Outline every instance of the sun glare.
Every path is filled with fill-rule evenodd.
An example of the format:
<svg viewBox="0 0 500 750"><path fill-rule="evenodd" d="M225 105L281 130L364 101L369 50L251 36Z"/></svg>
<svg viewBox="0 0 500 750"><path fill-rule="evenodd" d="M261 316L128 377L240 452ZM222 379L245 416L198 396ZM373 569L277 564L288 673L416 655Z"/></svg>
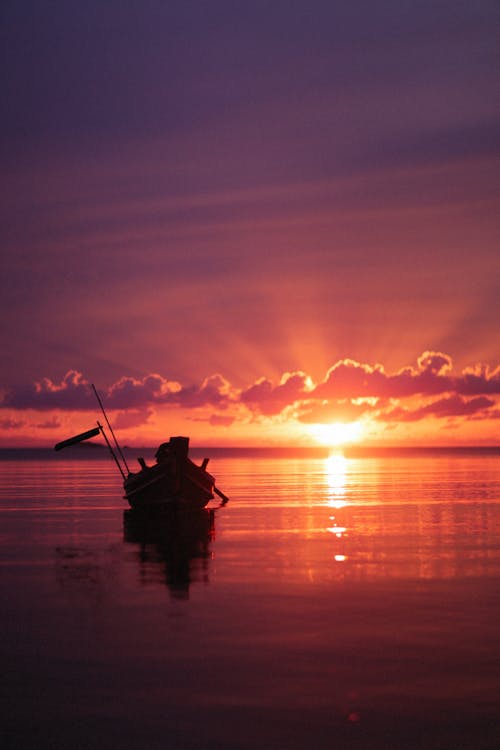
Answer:
<svg viewBox="0 0 500 750"><path fill-rule="evenodd" d="M360 439L362 432L362 425L358 422L343 423L340 422L336 423L311 425L311 434L317 442L323 445L334 447L356 442Z"/></svg>

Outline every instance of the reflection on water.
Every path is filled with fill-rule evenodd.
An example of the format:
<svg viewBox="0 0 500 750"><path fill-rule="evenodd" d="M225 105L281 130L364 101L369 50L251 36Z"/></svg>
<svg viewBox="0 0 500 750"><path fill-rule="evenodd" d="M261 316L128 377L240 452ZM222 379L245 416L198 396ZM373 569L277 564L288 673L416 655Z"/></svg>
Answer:
<svg viewBox="0 0 500 750"><path fill-rule="evenodd" d="M136 546L140 581L142 585L155 584L159 581L164 581L169 588L172 595L178 598L188 598L190 583L202 580L208 582L208 564L210 557L209 544L215 533L215 515L213 510L204 509L183 511L173 508L151 516L135 510L127 510L124 514L124 538L126 542Z"/></svg>
<svg viewBox="0 0 500 750"><path fill-rule="evenodd" d="M336 508L346 507L347 503L345 499L348 470L348 464L349 460L342 454L336 453L328 457L324 462L326 479L330 497L328 503L331 507Z"/></svg>
<svg viewBox="0 0 500 750"><path fill-rule="evenodd" d="M119 545L115 541L102 545L89 537L84 538L73 535L72 538L62 538L54 550L54 565L56 589L55 598L62 606L73 608L76 612L82 609L106 609L115 601L121 586L122 570L122 557Z"/></svg>
<svg viewBox="0 0 500 750"><path fill-rule="evenodd" d="M146 515L136 510L128 509L123 512L123 540L129 549L134 550L134 566L127 566L127 577L134 576L141 586L167 585L172 597L182 600L188 598L190 587L193 583L209 583L210 542L215 537L215 511L211 509L200 509L185 511L171 509L158 513ZM120 586L120 571L123 567L123 561L131 559L118 542L101 547L92 539L86 544L73 536L73 544L66 544L55 547L56 561L56 575L60 588L67 594L96 602L110 595L110 590Z"/></svg>
<svg viewBox="0 0 500 750"><path fill-rule="evenodd" d="M273 462L241 460L232 463L229 479L235 499L224 522L224 543L236 543L258 562L264 557L275 578L285 584L299 580L321 582L343 581L434 580L496 575L500 572L499 535L500 461L494 457L483 459L475 457L354 458L336 454L326 459ZM237 559L236 575L255 576L255 570L249 570L245 560Z"/></svg>
<svg viewBox="0 0 500 750"><path fill-rule="evenodd" d="M496 749L500 600L500 463L496 456L346 457L336 454L329 458L218 457L216 475L232 499L226 507L190 516L145 519L125 510L119 478L107 461L4 462L0 476L0 591L2 596L3 746L17 748L113 747L253 750L257 747L296 750L306 747L384 750Z"/></svg>
<svg viewBox="0 0 500 750"><path fill-rule="evenodd" d="M447 460L437 464L432 458L413 459L409 473L408 460L394 459L357 459L345 457L337 452L323 460L323 491L319 480L318 503L307 507L310 528L316 528L319 537L322 529L332 538L331 560L349 564L342 567L341 578L405 578L418 579L489 575L498 571L500 560L497 540L499 531L498 500L500 489L498 470L493 462ZM318 551L316 546L306 566L310 577ZM322 575L320 568L314 574Z"/></svg>

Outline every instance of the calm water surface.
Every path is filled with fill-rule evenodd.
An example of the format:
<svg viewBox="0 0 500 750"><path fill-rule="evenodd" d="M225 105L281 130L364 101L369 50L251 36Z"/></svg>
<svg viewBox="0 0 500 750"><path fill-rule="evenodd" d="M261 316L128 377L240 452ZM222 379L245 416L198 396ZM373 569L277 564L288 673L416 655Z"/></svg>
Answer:
<svg viewBox="0 0 500 750"><path fill-rule="evenodd" d="M106 460L4 459L0 463L3 748L173 748L181 750L260 748L441 748L478 750L498 747L500 638L500 455L473 453L366 458L213 457L210 468L231 500L227 506L165 523L140 524L127 512L115 466Z"/></svg>

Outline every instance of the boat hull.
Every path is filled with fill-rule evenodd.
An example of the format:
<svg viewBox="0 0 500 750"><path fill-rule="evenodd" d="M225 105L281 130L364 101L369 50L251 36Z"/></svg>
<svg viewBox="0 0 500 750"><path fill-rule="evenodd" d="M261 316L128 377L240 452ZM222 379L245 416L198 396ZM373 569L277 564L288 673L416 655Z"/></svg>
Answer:
<svg viewBox="0 0 500 750"><path fill-rule="evenodd" d="M144 509L172 505L180 505L195 508L203 508L214 496L215 479L203 468L196 465L187 457L174 471L169 463L159 463L153 466L147 467L136 473L132 473L125 479L124 484L125 497L133 509Z"/></svg>

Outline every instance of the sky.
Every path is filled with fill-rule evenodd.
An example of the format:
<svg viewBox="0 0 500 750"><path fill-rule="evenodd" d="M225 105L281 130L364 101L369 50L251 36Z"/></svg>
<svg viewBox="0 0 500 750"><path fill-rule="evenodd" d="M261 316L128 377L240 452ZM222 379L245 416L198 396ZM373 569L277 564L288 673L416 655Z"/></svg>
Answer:
<svg viewBox="0 0 500 750"><path fill-rule="evenodd" d="M152 444L182 432L201 445L281 445L358 440L378 444L500 445L500 163L500 6L493 0L266 1L56 0L3 1L0 8L0 74L3 114L0 122L1 220L1 285L0 446L47 445L92 426L100 415L89 385L94 382L124 443Z"/></svg>

